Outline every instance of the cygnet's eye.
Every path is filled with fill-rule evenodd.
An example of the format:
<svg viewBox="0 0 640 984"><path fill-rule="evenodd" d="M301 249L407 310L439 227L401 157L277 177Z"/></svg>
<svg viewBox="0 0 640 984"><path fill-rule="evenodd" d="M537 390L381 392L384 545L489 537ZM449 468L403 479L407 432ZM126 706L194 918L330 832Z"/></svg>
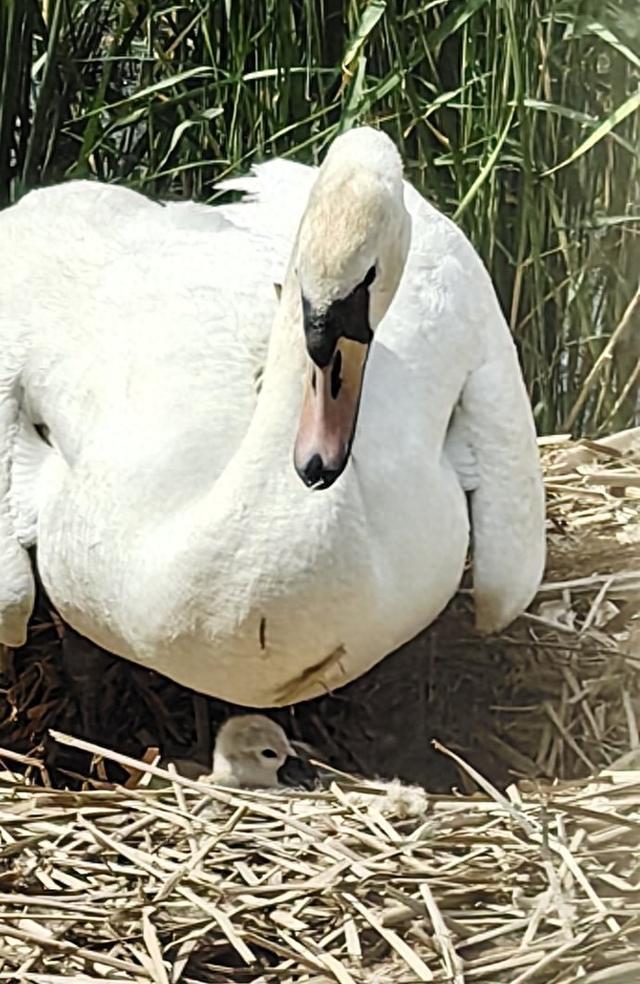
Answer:
<svg viewBox="0 0 640 984"><path fill-rule="evenodd" d="M270 748L266 748L261 751L261 756L268 759L275 759L278 757L277 752Z"/></svg>

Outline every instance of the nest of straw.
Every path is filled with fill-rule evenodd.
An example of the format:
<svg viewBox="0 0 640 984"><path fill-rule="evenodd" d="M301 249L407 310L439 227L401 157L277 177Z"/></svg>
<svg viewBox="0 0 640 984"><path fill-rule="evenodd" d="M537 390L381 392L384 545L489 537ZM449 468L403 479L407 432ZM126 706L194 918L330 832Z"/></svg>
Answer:
<svg viewBox="0 0 640 984"><path fill-rule="evenodd" d="M640 863L635 853L640 827L640 770L604 773L596 780L499 791L471 770L469 775L485 792L474 797L430 796L419 788L338 779L322 792L271 794L227 791L177 778L165 790L96 789L80 792L29 789L10 772L0 776L0 797L3 813L0 886L0 974L4 979L36 982L113 980L155 982L286 982L308 984L437 981L536 982L636 982L640 975Z"/></svg>
<svg viewBox="0 0 640 984"><path fill-rule="evenodd" d="M370 777L357 781L338 772L324 788L271 793L233 792L174 777L164 789L146 787L155 748L169 754L209 756L215 725L236 708L197 696L157 675L114 658L101 676L89 742L64 657L65 629L42 597L27 647L5 655L0 746L0 979L51 982L63 980L314 982L452 981L635 982L640 979L640 865L631 852L640 835L640 436L638 429L596 443L557 437L541 441L548 490L549 562L546 580L531 611L500 637L483 641L472 632L470 598L464 589L431 629L340 693L275 713L292 735L311 742L332 767ZM382 782L393 775L431 790Z"/></svg>

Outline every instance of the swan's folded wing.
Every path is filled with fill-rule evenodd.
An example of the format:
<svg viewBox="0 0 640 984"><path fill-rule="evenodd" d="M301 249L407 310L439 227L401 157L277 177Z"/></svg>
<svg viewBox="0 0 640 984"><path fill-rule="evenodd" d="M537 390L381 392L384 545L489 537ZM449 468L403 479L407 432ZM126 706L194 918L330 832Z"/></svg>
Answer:
<svg viewBox="0 0 640 984"><path fill-rule="evenodd" d="M541 581L545 560L545 517L544 490L530 405L521 375L515 348L506 333L500 345L494 345L487 361L471 373L463 391L456 422L459 440L462 432L472 449L475 462L475 487L471 492L474 588L477 628L487 633L501 630L523 611L533 599Z"/></svg>
<svg viewBox="0 0 640 984"><path fill-rule="evenodd" d="M18 409L16 400L6 386L0 385L0 556L1 560L0 577L0 645L19 646L26 641L27 623L34 604L35 586L28 554L19 541L10 500L10 492L13 438L17 425Z"/></svg>
<svg viewBox="0 0 640 984"><path fill-rule="evenodd" d="M42 492L42 483L47 464L53 456L53 450L36 432L23 414L19 414L18 425L11 452L9 494L9 504L16 536L20 544L26 548L35 545L40 496Z"/></svg>

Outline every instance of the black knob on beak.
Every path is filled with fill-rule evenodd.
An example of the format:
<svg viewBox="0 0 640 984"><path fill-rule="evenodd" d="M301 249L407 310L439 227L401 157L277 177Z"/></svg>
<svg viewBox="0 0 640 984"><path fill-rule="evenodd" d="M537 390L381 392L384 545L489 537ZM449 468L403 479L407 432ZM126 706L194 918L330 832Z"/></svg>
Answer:
<svg viewBox="0 0 640 984"><path fill-rule="evenodd" d="M339 469L327 467L319 453L315 453L303 466L295 468L298 474L306 486L321 489L325 489L331 486L341 474L342 468Z"/></svg>

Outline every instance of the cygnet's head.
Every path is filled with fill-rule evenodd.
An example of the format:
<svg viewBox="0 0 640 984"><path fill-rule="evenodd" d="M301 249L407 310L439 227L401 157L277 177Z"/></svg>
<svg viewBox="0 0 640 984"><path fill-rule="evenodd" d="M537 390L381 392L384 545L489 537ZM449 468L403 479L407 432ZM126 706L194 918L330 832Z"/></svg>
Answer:
<svg viewBox="0 0 640 984"><path fill-rule="evenodd" d="M385 314L398 287L408 253L410 237L410 218L404 204L401 158L393 142L381 132L365 127L349 131L333 142L312 189L296 242L294 262L301 294L304 331L309 364L299 428L294 451L295 469L308 487L327 488L337 479L347 464L355 431L366 362L375 329Z"/></svg>
<svg viewBox="0 0 640 984"><path fill-rule="evenodd" d="M278 771L290 755L295 757L296 753L282 728L275 722L263 715L241 715L229 719L221 726L216 737L213 762L213 777L223 785L251 788L265 788L278 786Z"/></svg>

